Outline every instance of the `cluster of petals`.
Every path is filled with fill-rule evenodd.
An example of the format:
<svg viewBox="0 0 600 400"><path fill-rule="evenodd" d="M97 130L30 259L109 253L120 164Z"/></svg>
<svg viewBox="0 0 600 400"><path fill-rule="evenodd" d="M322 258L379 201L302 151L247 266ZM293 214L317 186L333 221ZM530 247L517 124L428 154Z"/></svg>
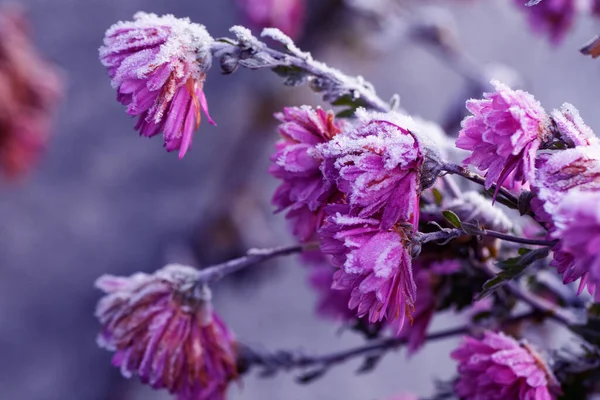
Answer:
<svg viewBox="0 0 600 400"><path fill-rule="evenodd" d="M206 30L204 26L192 23L186 18L180 19L170 15L160 16L140 12L134 15L134 21L119 22L107 30L104 40L104 44L100 49L100 60L107 69L113 86L117 91L117 99L127 107L127 113L138 118L136 128L142 136L151 137L163 132L164 144L167 151L179 150L179 158L183 157L191 145L194 131L198 128L201 119L200 110L204 111L210 123L214 124L208 113L208 107L203 88L207 69L211 66L211 56L210 47L213 40Z"/></svg>
<svg viewBox="0 0 600 400"><path fill-rule="evenodd" d="M501 332L486 331L482 339L466 336L458 348L453 351L451 355L454 360L458 361L458 369L459 377L455 385L456 394L463 400L477 400L481 399L492 400L514 399L523 400L551 400L556 398L557 385L554 377L540 356L533 351L527 344L519 342Z"/></svg>
<svg viewBox="0 0 600 400"><path fill-rule="evenodd" d="M356 319L356 313L348 307L351 296L352 288L348 288L340 290L332 289L336 268L328 264L322 264L317 266L313 266L310 270L309 281L311 287L317 294L316 314L320 316L329 319L344 322L352 321Z"/></svg>
<svg viewBox="0 0 600 400"><path fill-rule="evenodd" d="M244 17L252 26L260 29L272 27L277 28L293 39L297 38L301 32L303 27L305 12L305 0L237 0L238 6Z"/></svg>
<svg viewBox="0 0 600 400"><path fill-rule="evenodd" d="M538 101L529 93L519 90L513 90L498 81L491 81L496 91L484 94L484 99L472 99L467 102L467 108L473 115L466 117L462 123L462 128L456 143L457 147L472 152L463 162L472 165L485 172L486 179L485 186L489 188L495 183L499 186L506 182L510 186L533 180L534 176L536 154L541 144L550 133L550 119Z"/></svg>
<svg viewBox="0 0 600 400"><path fill-rule="evenodd" d="M10 178L16 178L30 170L46 147L53 119L62 90L62 86L58 72L55 67L42 59L30 39L27 19L17 7L0 6L0 167L5 175Z"/></svg>
<svg viewBox="0 0 600 400"><path fill-rule="evenodd" d="M332 111L327 112L320 108L314 109L308 106L288 107L275 116L282 122L278 127L281 138L276 145L276 150L271 157L272 164L269 169L270 174L282 181L274 195L272 201L278 211L287 210L287 218L293 222L293 234L303 242L313 238L324 217L323 209L335 193L335 188L332 182L324 179L321 170L322 158L315 149L317 145L328 142L341 131L344 125L341 121L336 121Z"/></svg>
<svg viewBox="0 0 600 400"><path fill-rule="evenodd" d="M180 265L169 265L153 274L137 273L129 277L103 276L97 280L96 286L107 294L97 304L96 315L102 326L98 339L99 346L115 352L112 363L121 369L122 374L128 378L137 373L141 381L157 389L166 389L177 396L178 400L224 400L228 383L237 377L235 344L232 334L212 309L205 296L198 293L193 283L196 272L193 268Z"/></svg>

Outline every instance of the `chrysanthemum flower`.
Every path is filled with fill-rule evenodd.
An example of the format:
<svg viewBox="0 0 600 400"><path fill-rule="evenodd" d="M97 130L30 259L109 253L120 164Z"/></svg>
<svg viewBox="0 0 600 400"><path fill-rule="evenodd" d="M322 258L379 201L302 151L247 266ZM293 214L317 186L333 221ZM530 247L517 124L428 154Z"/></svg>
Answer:
<svg viewBox="0 0 600 400"><path fill-rule="evenodd" d="M344 125L341 121L336 121L332 111L327 112L320 108L314 109L308 106L288 107L275 116L281 121L279 129L282 138L276 145L276 150L271 157L272 164L268 171L282 182L273 196L272 203L277 207L276 211L288 210L286 217L293 221L293 234L302 241L310 240L314 235L323 218L323 209L335 192L334 182L325 180L320 169L323 159L315 149L318 144L327 142L340 132Z"/></svg>
<svg viewBox="0 0 600 400"><path fill-rule="evenodd" d="M455 386L456 393L462 400L476 400L480 399L493 400L513 399L518 400L551 400L556 398L557 384L555 379L544 361L531 347L524 343L520 343L501 332L497 333L486 331L482 340L467 336L459 346L451 355L453 359L457 360L459 376Z"/></svg>
<svg viewBox="0 0 600 400"><path fill-rule="evenodd" d="M30 40L27 20L17 7L0 7L0 167L5 175L10 178L16 178L28 172L36 162L45 149L49 136L54 115L62 90L62 86L57 69L42 59Z"/></svg>
<svg viewBox="0 0 600 400"><path fill-rule="evenodd" d="M139 117L135 128L144 136L151 137L163 132L166 151L179 150L179 158L183 157L191 145L194 131L198 128L201 119L200 110L204 111L210 123L214 124L208 113L208 107L203 88L206 72L211 66L211 56L210 47L213 40L204 27L190 22L188 18L178 19L171 15L160 16L140 12L134 15L134 21L119 22L107 30L104 40L104 44L100 49L100 59L111 77L113 86L117 91L117 99L126 106L128 115Z"/></svg>
<svg viewBox="0 0 600 400"><path fill-rule="evenodd" d="M305 8L304 0L237 0L238 5L243 14L244 18L248 20L249 24L259 29L272 27L280 29L284 33L295 40L301 32L304 20Z"/></svg>
<svg viewBox="0 0 600 400"><path fill-rule="evenodd" d="M484 94L484 99L477 100L473 99L467 102L467 108L473 115L466 117L462 123L462 128L456 143L457 147L471 151L471 155L464 160L464 164L470 164L485 172L486 180L485 185L488 189L495 183L499 186L503 184L505 180L511 180L507 183L512 187L516 183L524 183L534 178L535 158L541 142L550 134L550 123L549 118L537 100L529 93L519 90L513 90L497 81L491 81L497 91Z"/></svg>
<svg viewBox="0 0 600 400"><path fill-rule="evenodd" d="M421 190L421 176L424 157L420 144L414 134L407 126L411 126L412 121L402 116L393 114L371 114L360 110L357 114L358 120L357 129L349 130L318 147L327 161L325 167L334 166L324 171L328 180L337 182L338 189L346 195L347 202L354 208L360 208L358 216L362 218L376 217L380 219L382 231L389 229L399 222L417 225L419 216L419 201Z"/></svg>
<svg viewBox="0 0 600 400"><path fill-rule="evenodd" d="M210 302L193 284L198 272L189 266L169 265L151 275L138 273L129 277L103 276L97 280L96 286L106 293L97 306L96 315L102 325L98 340L99 346L115 352L112 363L121 369L122 374L127 377L137 374L143 382L157 389L165 388L180 400L223 400L229 382L237 377L235 344L232 334L212 309Z"/></svg>
<svg viewBox="0 0 600 400"><path fill-rule="evenodd" d="M416 286L413 280L409 239L403 230L382 231L379 226L380 220L372 218L361 218L351 211L349 205L342 204L327 206L328 218L319 233L322 241L321 251L332 256L332 263L340 269L334 274L333 288L340 290L351 290L348 308L355 309L358 317L366 316L371 323L387 320L396 323L399 331L402 327L405 317L413 311L416 297Z"/></svg>
<svg viewBox="0 0 600 400"><path fill-rule="evenodd" d="M578 12L583 11L584 2L577 0L545 0L533 6L525 6L526 2L519 0L515 0L518 6L522 8L527 15L529 22L533 31L541 35L548 36L552 44L556 45L560 43L571 28L574 22Z"/></svg>
<svg viewBox="0 0 600 400"><path fill-rule="evenodd" d="M316 292L318 297L316 310L317 314L323 317L343 322L350 321L356 318L356 313L349 309L348 305L351 297L351 289L341 290L336 290L332 289L336 268L330 265L313 266L310 271L309 281L311 286Z"/></svg>
<svg viewBox="0 0 600 400"><path fill-rule="evenodd" d="M566 195L559 204L553 217L555 229L551 232L551 237L560 240L560 252L554 262L562 276L565 283L570 283L580 278L580 292L586 285L590 294L595 295L595 300L600 302L600 293L598 289L600 282L600 192L596 192L573 190Z"/></svg>

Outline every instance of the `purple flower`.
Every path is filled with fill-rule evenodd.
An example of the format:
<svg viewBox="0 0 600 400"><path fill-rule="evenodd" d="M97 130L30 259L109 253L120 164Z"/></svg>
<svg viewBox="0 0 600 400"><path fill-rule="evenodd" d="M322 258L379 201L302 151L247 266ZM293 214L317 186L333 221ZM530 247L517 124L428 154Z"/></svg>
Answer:
<svg viewBox="0 0 600 400"><path fill-rule="evenodd" d="M384 231L380 230L380 220L372 218L362 218L350 211L350 206L343 204L327 206L328 216L319 233L322 241L321 250L326 254L332 255L332 264L340 269L334 274L332 288L339 290L351 290L348 308L355 309L358 317L368 316L369 322L374 323L385 319L396 324L400 330L406 317L415 308L416 288L412 273L412 262L409 247L410 241L403 229Z"/></svg>
<svg viewBox="0 0 600 400"><path fill-rule="evenodd" d="M600 301L600 293L597 289L600 282L600 213L598 207L600 203L600 192L594 192L574 190L565 195L559 204L553 217L555 229L551 233L551 238L560 239L560 252L556 254L554 262L565 283L570 283L580 278L579 293L586 285L590 294L594 295L596 301Z"/></svg>
<svg viewBox="0 0 600 400"><path fill-rule="evenodd" d="M419 217L419 201L421 190L421 169L424 158L420 145L415 136L406 126L413 122L391 114L370 114L360 110L357 114L359 119L358 127L335 137L329 142L318 146L326 161L323 168L326 179L337 182L338 189L346 195L347 202L354 208L361 208L357 216L363 218L377 217L380 221L382 230L390 229L398 223L408 223L417 226Z"/></svg>
<svg viewBox="0 0 600 400"><path fill-rule="evenodd" d="M327 142L340 132L344 125L340 122L334 120L333 112L326 112L319 107L315 110L308 106L287 108L275 116L282 122L278 128L282 138L276 145L276 150L271 157L272 164L268 171L282 182L273 196L272 203L277 207L276 211L288 210L286 217L293 221L293 234L302 241L310 240L314 236L324 217L323 208L335 193L335 188L332 182L324 180L320 167L323 160L316 150L318 144Z"/></svg>
<svg viewBox="0 0 600 400"><path fill-rule="evenodd" d="M456 394L463 400L476 400L480 399L493 400L515 399L524 400L550 400L556 398L557 385L555 379L543 360L526 343L520 343L501 332L497 333L486 331L482 340L466 336L460 346L451 353L452 358L458 361L458 367L459 377L455 385Z"/></svg>
<svg viewBox="0 0 600 400"><path fill-rule="evenodd" d="M520 90L513 90L497 81L491 81L497 91L484 94L484 99L467 101L467 108L473 115L465 118L462 123L462 128L456 143L457 147L471 151L471 155L464 160L464 164L470 164L486 172L485 188L490 188L494 182L499 186L506 180L510 187L518 183L523 183L534 178L534 164L537 151L541 143L549 133L549 119L544 110L534 97L528 93Z"/></svg>
<svg viewBox="0 0 600 400"><path fill-rule="evenodd" d="M279 29L284 33L293 39L297 38L301 32L304 20L305 8L304 0L237 0L238 6L251 26L261 29L262 28L274 27Z"/></svg>
<svg viewBox="0 0 600 400"><path fill-rule="evenodd" d="M201 117L200 108L204 111L210 123L215 124L208 114L208 107L203 88L206 72L211 64L210 44L213 40L203 26L191 23L188 18L178 19L171 15L159 16L140 12L134 15L134 21L119 22L107 30L104 40L104 44L100 49L100 60L107 69L112 81L112 85L117 91L117 99L126 106L128 115L139 117L135 128L144 136L151 137L163 132L164 144L167 151L179 150L179 158L183 157L191 145L194 131L199 127Z"/></svg>
<svg viewBox="0 0 600 400"><path fill-rule="evenodd" d="M525 6L526 2L519 0L515 0L518 6L522 8L527 14L532 30L541 35L547 35L552 44L556 45L560 43L572 26L580 9L578 0L545 0L532 7Z"/></svg>
<svg viewBox="0 0 600 400"><path fill-rule="evenodd" d="M587 126L581 117L577 108L569 103L564 103L560 110L554 110L551 115L560 135L560 139L570 147L583 146L598 145L599 141L597 137L589 126Z"/></svg>
<svg viewBox="0 0 600 400"><path fill-rule="evenodd" d="M237 377L235 343L232 335L217 315L213 312L209 301L205 300L206 296L195 288L194 281L197 271L190 267L178 265L169 265L151 275L138 273L129 277L101 276L95 285L106 293L97 305L96 314L102 326L98 339L98 345L114 352L113 364L121 369L122 374L128 378L135 374L139 375L141 381L157 389L165 388L180 400L224 400L228 383Z"/></svg>

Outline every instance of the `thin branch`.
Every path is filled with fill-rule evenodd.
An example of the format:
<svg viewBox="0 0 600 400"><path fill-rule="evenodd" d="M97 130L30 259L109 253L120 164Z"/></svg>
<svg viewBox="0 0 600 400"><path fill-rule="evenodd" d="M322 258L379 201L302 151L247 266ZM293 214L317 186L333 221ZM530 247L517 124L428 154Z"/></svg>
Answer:
<svg viewBox="0 0 600 400"><path fill-rule="evenodd" d="M552 240L532 239L515 236L491 230L478 228L469 224L463 224L463 228L458 228L450 229L446 228L439 231L428 233L419 233L415 236L421 243L436 242L441 242L444 244L451 240L464 236L484 236L496 238L506 241L529 245L552 247L559 241L557 240Z"/></svg>
<svg viewBox="0 0 600 400"><path fill-rule="evenodd" d="M518 282L512 281L506 283L505 288L517 298L527 304L539 313L552 319L568 327L577 324L581 324L583 321L579 317L569 310L562 307L536 295L530 291L523 289ZM485 270L492 276L494 276L501 272L499 268L489 262L484 264Z"/></svg>
<svg viewBox="0 0 600 400"><path fill-rule="evenodd" d="M262 36L267 37L279 42L285 47L286 51L280 51L272 48L252 35L248 29L237 26L230 29L237 39L224 38L214 42L211 50L214 57L219 60L224 73L232 73L240 66L245 68L254 69L270 68L286 79L286 84L295 86L305 83L309 83L312 89L318 92L322 92L325 101L339 105L346 105L354 108L361 106L382 112L391 111L391 105L377 96L373 85L360 76L356 77L347 76L340 71L312 58L311 54L300 50L291 39L275 28L268 28L263 31Z"/></svg>
<svg viewBox="0 0 600 400"><path fill-rule="evenodd" d="M335 352L313 356L291 351L280 351L272 353L261 351L246 345L240 345L240 364L244 367L243 372L247 371L254 366L262 367L262 375L269 376L281 371L289 371L297 369L311 370L314 377L319 377L332 367L358 357L380 357L389 351L398 349L408 344L408 337L392 337L377 340L355 347ZM469 324L452 328L429 334L425 338L425 342L435 341L471 333L475 327ZM499 322L503 325L511 324L538 317L539 313L536 311L519 314Z"/></svg>
<svg viewBox="0 0 600 400"><path fill-rule="evenodd" d="M203 269L198 272L197 283L199 285L205 284L217 281L232 273L239 271L248 267L268 260L276 257L289 255L299 253L310 248L314 247L314 244L308 244L306 245L295 245L266 249L250 249L245 256L222 263L211 266Z"/></svg>
<svg viewBox="0 0 600 400"><path fill-rule="evenodd" d="M366 344L337 352L314 356L303 354L299 352L285 351L280 351L273 353L265 353L247 346L242 346L241 356L246 367L256 366L260 366L264 368L267 375L282 370L289 371L295 369L316 368L324 370L354 358L364 356L381 355L387 351L401 347L408 343L407 337L394 337L369 342ZM426 341L434 341L468 333L471 328L467 325L434 333L426 336Z"/></svg>
<svg viewBox="0 0 600 400"><path fill-rule="evenodd" d="M461 166L451 163L447 163L442 166L442 170L447 172L451 174L459 175L468 180L478 184L485 187L485 178L480 175L476 174ZM494 192L496 191L511 203L513 203L516 207L518 204L518 198L508 190L502 187L498 188L494 183L491 188Z"/></svg>

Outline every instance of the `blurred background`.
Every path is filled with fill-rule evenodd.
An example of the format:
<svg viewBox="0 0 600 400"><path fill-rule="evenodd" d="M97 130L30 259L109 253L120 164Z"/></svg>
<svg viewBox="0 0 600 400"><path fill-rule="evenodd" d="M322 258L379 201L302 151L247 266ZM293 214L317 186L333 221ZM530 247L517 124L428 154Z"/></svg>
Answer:
<svg viewBox="0 0 600 400"><path fill-rule="evenodd" d="M137 10L188 17L205 25L214 37L227 36L230 25L253 21L232 1L172 0L22 0L18 4L26 13L29 35L42 58L58 67L58 81L65 91L48 101L58 107L46 148L30 171L2 182L0 191L0 398L26 400L149 400L170 398L122 378L110 364L110 354L94 345L98 326L93 314L100 293L92 287L95 279L103 273L130 274L136 271L150 272L172 261L202 266L242 254L246 248L293 243L282 215L273 215L269 201L276 183L266 172L270 152L277 137L273 115L285 105L320 104L319 98L308 89L284 87L277 76L266 71L240 70L230 77L221 76L217 67L209 72L205 90L217 128L204 123L196 134L193 148L183 160L163 150L161 140L139 138L133 128L134 123L117 101L97 52L106 29L118 20L128 20ZM456 132L454 107L482 90L478 83L493 76L531 91L549 111L567 101L577 106L588 125L599 130L600 64L579 54L578 48L600 30L600 24L590 17L580 17L559 46L552 46L546 38L532 34L523 11L511 0L450 1L404 1L397 18L381 19L391 0L365 1L318 0L306 2L303 33L296 32L300 45L331 65L370 80L385 100L398 92L404 110L437 122ZM340 332L340 325L314 316L316 297L307 284L306 272L292 257L231 278L214 289L216 307L241 340L270 349L301 349L312 353L326 352L362 343L362 339L351 332ZM382 399L403 391L431 394L431 378L450 378L455 368L447 354L456 341L450 340L429 345L408 363L404 352L392 353L370 374L355 376L358 360L333 369L327 376L308 385L296 385L293 373L267 379L249 375L231 393L233 399L330 399L361 400ZM415 38L409 28L415 15L435 18L452 29L443 36L464 50L461 61L452 67L427 37ZM434 321L437 327L450 322L444 318ZM442 9L422 8L441 4Z"/></svg>

